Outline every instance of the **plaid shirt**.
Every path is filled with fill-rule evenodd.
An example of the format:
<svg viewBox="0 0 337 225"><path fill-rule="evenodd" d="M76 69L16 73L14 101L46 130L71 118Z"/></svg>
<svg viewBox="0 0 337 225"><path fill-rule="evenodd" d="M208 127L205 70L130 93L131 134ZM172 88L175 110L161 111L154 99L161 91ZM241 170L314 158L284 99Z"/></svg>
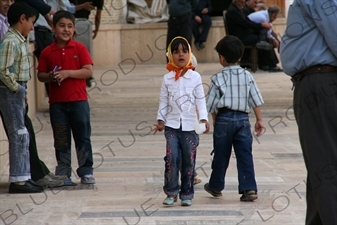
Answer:
<svg viewBox="0 0 337 225"><path fill-rule="evenodd" d="M209 93L206 104L209 113L217 113L219 108L227 108L233 110L245 112L250 113L251 109L261 105L264 103L260 92L253 77L249 72L237 65L223 68L223 70L217 74L212 77L211 82Z"/></svg>
<svg viewBox="0 0 337 225"><path fill-rule="evenodd" d="M30 79L30 68L29 55L25 38L16 30L10 27L8 31L0 45L0 79L11 91L15 91L18 89L18 85L17 81L21 81L25 82Z"/></svg>

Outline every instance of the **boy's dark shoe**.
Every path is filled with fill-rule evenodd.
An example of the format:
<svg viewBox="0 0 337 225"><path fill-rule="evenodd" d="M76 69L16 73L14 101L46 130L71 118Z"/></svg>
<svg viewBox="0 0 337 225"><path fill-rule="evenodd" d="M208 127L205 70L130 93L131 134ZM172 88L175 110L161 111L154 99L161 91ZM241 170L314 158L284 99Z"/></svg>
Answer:
<svg viewBox="0 0 337 225"><path fill-rule="evenodd" d="M26 182L22 185L15 183L10 183L9 189L9 193L39 193L44 191L44 188L38 185L33 181L31 180L27 180L29 181L24 181Z"/></svg>
<svg viewBox="0 0 337 225"><path fill-rule="evenodd" d="M221 197L222 195L221 191L214 191L209 189L209 183L206 183L204 186L204 190L212 195L212 196L217 197Z"/></svg>
<svg viewBox="0 0 337 225"><path fill-rule="evenodd" d="M240 198L240 201L253 201L257 199L258 198L257 193L255 190L247 190L249 191L244 191L244 192Z"/></svg>

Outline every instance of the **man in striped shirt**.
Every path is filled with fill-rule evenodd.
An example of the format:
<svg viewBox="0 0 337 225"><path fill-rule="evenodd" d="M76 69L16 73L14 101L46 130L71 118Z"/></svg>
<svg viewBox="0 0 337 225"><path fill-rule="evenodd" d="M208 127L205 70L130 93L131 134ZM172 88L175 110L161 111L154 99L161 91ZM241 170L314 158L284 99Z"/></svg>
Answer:
<svg viewBox="0 0 337 225"><path fill-rule="evenodd" d="M256 116L255 131L257 136L261 135L263 131L263 124L259 106L264 103L260 92L251 74L237 64L239 60L243 55L244 47L241 41L234 36L226 36L217 43L216 50L219 54L219 62L224 67L222 71L212 77L207 103L207 109L212 115L214 127L213 139L214 153L211 176L209 182L204 185L204 189L209 193L215 197L222 196L222 191L225 185L224 178L229 162L232 146L234 147L237 163L239 183L239 194L243 194L240 198L241 201L254 201L257 197L257 187L255 179L252 151L252 137L248 114L252 108Z"/></svg>

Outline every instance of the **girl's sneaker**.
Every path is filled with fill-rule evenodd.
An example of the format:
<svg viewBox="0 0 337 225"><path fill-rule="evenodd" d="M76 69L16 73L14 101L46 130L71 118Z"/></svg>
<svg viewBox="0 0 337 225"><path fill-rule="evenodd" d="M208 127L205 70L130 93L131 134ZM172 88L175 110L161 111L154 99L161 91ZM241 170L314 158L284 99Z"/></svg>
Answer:
<svg viewBox="0 0 337 225"><path fill-rule="evenodd" d="M166 205L173 205L175 201L176 203L177 200L177 196L172 197L166 196L168 197L164 199L163 204Z"/></svg>
<svg viewBox="0 0 337 225"><path fill-rule="evenodd" d="M190 200L182 200L181 202L181 206L191 206L192 205L192 201Z"/></svg>

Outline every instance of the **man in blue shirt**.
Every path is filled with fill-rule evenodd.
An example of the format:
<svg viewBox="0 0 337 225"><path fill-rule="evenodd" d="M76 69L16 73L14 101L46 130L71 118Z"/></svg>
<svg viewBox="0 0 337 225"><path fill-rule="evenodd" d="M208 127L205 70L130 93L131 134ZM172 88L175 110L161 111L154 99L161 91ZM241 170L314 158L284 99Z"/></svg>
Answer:
<svg viewBox="0 0 337 225"><path fill-rule="evenodd" d="M337 224L337 176L337 118L337 27L336 23L337 19L337 0L322 1L304 0L295 0L289 8L286 31L281 41L280 54L283 67L286 74L290 76L294 84L294 104L293 108L298 126L300 142L302 149L305 163L307 170L307 191L306 195L307 203L306 225Z"/></svg>

